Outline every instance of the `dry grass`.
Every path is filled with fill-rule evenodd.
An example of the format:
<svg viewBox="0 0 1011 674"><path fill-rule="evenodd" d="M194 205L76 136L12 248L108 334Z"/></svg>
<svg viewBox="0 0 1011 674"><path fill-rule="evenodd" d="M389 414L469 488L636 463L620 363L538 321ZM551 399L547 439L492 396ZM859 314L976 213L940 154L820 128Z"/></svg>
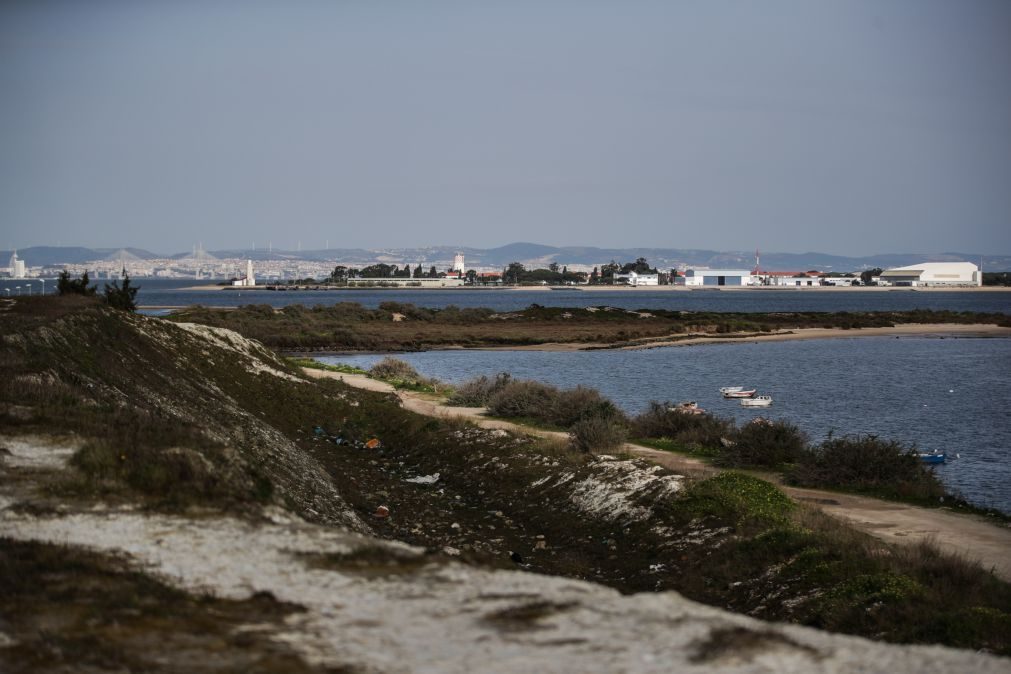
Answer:
<svg viewBox="0 0 1011 674"><path fill-rule="evenodd" d="M15 642L0 649L0 669L11 674L46 671L99 671L190 672L253 671L269 673L322 671L307 664L296 653L270 637L284 628L284 617L302 609L261 594L244 601L217 599L183 593L128 567L121 558L49 544L0 539L0 610L5 634ZM238 628L255 621L265 629L241 632Z"/></svg>

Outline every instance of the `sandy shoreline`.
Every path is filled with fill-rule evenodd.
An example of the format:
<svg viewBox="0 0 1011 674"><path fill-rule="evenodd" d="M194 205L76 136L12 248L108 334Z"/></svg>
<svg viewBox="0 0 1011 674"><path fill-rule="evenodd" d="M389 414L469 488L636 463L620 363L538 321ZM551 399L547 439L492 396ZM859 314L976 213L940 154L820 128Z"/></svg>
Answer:
<svg viewBox="0 0 1011 674"><path fill-rule="evenodd" d="M472 347L467 350L564 352L612 348L616 350L641 350L657 348L690 346L706 344L731 344L867 337L888 337L981 338L1011 338L1011 328L987 324L914 324L889 327L852 329L832 328L798 328L793 330L766 334L747 333L744 337L739 333L729 333L722 335L707 334L675 340L660 339L646 343L615 346L602 343L548 343L535 345Z"/></svg>

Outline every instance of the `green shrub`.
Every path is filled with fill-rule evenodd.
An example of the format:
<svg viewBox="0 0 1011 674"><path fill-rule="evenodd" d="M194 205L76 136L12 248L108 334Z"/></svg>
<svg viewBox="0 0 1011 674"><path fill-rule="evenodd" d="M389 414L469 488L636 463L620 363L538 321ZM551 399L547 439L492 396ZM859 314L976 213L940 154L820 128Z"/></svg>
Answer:
<svg viewBox="0 0 1011 674"><path fill-rule="evenodd" d="M549 408L544 412L550 422L556 425L568 428L578 421L592 417L605 417L609 419L615 419L625 425L622 413L607 399L594 389L580 386L573 389L557 391Z"/></svg>
<svg viewBox="0 0 1011 674"><path fill-rule="evenodd" d="M731 421L707 414L689 414L673 410L670 402L650 401L648 409L631 419L630 428L633 437L646 438L668 438L674 445L694 450L720 448L722 439L732 434L734 426Z"/></svg>
<svg viewBox="0 0 1011 674"><path fill-rule="evenodd" d="M787 483L801 486L836 487L876 493L902 499L936 501L945 495L944 488L933 472L919 460L915 448L892 441L882 440L873 435L830 438L817 447L802 453L798 462L785 473Z"/></svg>
<svg viewBox="0 0 1011 674"><path fill-rule="evenodd" d="M533 381L510 380L489 398L488 406L489 413L495 416L506 417L523 417L537 419L548 422L544 411L550 409L558 393L558 389L552 386Z"/></svg>
<svg viewBox="0 0 1011 674"><path fill-rule="evenodd" d="M369 369L369 375L378 379L383 379L416 380L422 377L408 362L392 357L385 357Z"/></svg>
<svg viewBox="0 0 1011 674"><path fill-rule="evenodd" d="M506 386L511 381L511 376L507 373L500 373L493 378L483 375L469 380L455 389L453 395L446 401L449 406L469 407L487 407L492 396Z"/></svg>
<svg viewBox="0 0 1011 674"><path fill-rule="evenodd" d="M407 320L418 321L430 321L435 318L437 310L416 307L414 304L389 301L384 301L379 304L379 310L393 314L402 314Z"/></svg>
<svg viewBox="0 0 1011 674"><path fill-rule="evenodd" d="M756 419L734 432L732 443L728 443L715 460L716 465L731 467L755 466L772 468L796 462L802 458L807 447L807 438L795 425L784 421L773 422L762 419Z"/></svg>
<svg viewBox="0 0 1011 674"><path fill-rule="evenodd" d="M590 414L573 423L570 428L569 435L572 446L579 451L586 453L604 453L615 452L623 448L628 434L626 425L620 415L612 414L603 414L599 412Z"/></svg>
<svg viewBox="0 0 1011 674"><path fill-rule="evenodd" d="M425 377L416 371L408 362L392 357L385 357L370 368L369 375L374 378L388 382L397 387L427 390L437 389L438 384L437 380Z"/></svg>

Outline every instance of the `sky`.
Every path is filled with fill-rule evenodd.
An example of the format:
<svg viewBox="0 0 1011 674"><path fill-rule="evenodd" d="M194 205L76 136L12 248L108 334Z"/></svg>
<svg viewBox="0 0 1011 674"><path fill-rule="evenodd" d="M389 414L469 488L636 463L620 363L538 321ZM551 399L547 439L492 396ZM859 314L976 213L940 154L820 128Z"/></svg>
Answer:
<svg viewBox="0 0 1011 674"><path fill-rule="evenodd" d="M1011 3L1006 0L708 0L597 2L592 0L233 2L215 0L58 2L6 0L0 8L0 249L35 245L136 246L157 252L266 246L278 248L459 246L492 247L518 241L565 245L753 250L861 255L889 252L1011 252Z"/></svg>

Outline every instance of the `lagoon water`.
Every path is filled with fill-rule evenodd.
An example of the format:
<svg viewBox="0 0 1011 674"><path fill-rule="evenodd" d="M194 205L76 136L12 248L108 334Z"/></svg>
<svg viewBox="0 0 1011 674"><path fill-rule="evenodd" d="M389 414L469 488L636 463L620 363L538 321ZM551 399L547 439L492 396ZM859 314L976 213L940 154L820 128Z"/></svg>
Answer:
<svg viewBox="0 0 1011 674"><path fill-rule="evenodd" d="M509 372L515 377L540 380L563 387L582 385L597 388L629 413L641 410L652 400L695 400L710 412L744 421L758 415L789 420L803 429L815 442L829 434L871 434L915 444L924 451L941 450L961 457L935 469L948 487L974 503L1011 513L1011 339L895 338L866 337L826 340L730 344L623 351L556 352L455 350L398 355L426 375L457 384L476 375ZM750 411L720 397L718 387L730 385L752 386L774 398L773 408ZM372 355L319 357L323 360L368 367L382 356Z"/></svg>
<svg viewBox="0 0 1011 674"><path fill-rule="evenodd" d="M291 304L330 305L339 302L357 302L374 309L383 301L403 302L433 308L455 305L461 307L487 307L500 311L519 310L535 303L547 306L585 307L606 305L630 309L663 309L693 311L750 312L790 311L897 311L921 309L1011 313L1011 292L922 291L903 289L853 291L842 289L793 289L775 290L761 289L730 291L710 290L678 291L638 289L600 291L574 289L552 290L476 289L352 289L317 291L220 290L190 290L198 281L171 279L136 279L141 288L137 299L141 306L186 306L194 304L225 307L264 303L279 307ZM50 293L55 286L47 282Z"/></svg>

